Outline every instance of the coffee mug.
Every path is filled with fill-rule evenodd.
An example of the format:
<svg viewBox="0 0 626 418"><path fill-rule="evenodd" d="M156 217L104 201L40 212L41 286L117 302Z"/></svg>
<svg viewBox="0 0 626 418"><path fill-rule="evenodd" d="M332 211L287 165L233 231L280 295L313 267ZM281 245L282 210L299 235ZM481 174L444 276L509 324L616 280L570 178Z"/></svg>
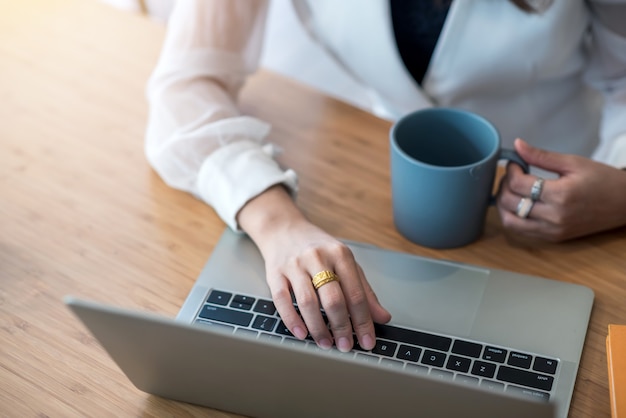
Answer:
<svg viewBox="0 0 626 418"><path fill-rule="evenodd" d="M391 179L393 214L395 226L399 232L414 243L431 248L453 248L469 244L478 239L482 233L488 207L496 202L492 193L498 160L509 160L518 164L527 172L529 167L515 151L501 147L501 140L497 129L485 118L465 110L450 108L429 108L409 113L395 122L390 131Z"/></svg>

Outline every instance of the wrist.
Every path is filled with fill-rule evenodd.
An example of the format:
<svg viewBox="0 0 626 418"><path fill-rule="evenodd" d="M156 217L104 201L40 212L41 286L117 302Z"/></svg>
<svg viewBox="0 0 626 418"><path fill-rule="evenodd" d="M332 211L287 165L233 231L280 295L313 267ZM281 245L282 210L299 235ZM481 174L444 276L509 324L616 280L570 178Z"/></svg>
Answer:
<svg viewBox="0 0 626 418"><path fill-rule="evenodd" d="M247 202L239 212L237 216L237 221L242 230L246 232L260 248L265 239L285 228L303 222L307 222L303 214L297 207L291 196L282 185L276 185L271 187Z"/></svg>

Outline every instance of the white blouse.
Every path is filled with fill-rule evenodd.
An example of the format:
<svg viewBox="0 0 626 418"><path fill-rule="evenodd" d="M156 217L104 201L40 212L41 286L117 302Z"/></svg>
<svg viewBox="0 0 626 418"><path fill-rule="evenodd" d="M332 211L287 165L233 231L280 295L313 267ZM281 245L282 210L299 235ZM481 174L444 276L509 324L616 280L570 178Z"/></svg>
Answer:
<svg viewBox="0 0 626 418"><path fill-rule="evenodd" d="M542 14L526 14L507 1L477 0L458 0L453 2L422 86L417 85L406 70L396 48L387 0L293 0L294 6L307 30L329 53L378 98L379 113L394 119L410 111L427 106L452 106L470 109L490 119L500 131L504 146L510 146L514 138L521 137L538 146L556 151L584 155L618 167L626 167L626 23L626 0L557 0ZM177 2L168 23L167 36L157 65L148 83L147 93L150 110L144 149L150 163L168 185L192 193L210 205L231 228L237 230L236 215L247 201L275 184L284 184L295 193L298 188L295 171L282 169L273 158L272 147L265 143L271 127L269 123L241 114L236 104L237 96L247 77L258 68L268 7L267 0L183 0ZM590 3L600 13L590 14L585 3Z"/></svg>

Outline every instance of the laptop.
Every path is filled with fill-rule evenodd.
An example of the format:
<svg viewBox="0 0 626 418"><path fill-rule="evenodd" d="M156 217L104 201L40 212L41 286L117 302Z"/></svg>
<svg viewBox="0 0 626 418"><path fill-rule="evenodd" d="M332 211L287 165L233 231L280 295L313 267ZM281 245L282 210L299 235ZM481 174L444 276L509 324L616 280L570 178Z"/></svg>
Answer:
<svg viewBox="0 0 626 418"><path fill-rule="evenodd" d="M370 352L355 347L350 353L320 349L311 341L294 339L276 314L265 279L263 258L249 237L225 230L175 319L121 308L68 296L64 300L138 389L152 395L254 417L379 417L383 416L474 417L567 417L594 297L590 288L559 281L448 261L426 258L346 240L382 303L394 316L389 324L376 326L377 344Z"/></svg>

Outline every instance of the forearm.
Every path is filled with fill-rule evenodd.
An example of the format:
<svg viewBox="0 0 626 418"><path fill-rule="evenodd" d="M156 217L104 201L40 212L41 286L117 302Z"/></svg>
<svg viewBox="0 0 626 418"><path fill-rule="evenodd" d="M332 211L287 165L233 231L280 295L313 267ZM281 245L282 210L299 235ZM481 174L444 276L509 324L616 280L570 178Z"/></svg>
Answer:
<svg viewBox="0 0 626 418"><path fill-rule="evenodd" d="M169 20L166 39L157 64L147 85L149 116L145 142L145 152L150 163L168 185L194 194L215 207L215 203L227 200L226 204L215 208L224 220L234 229L234 214L247 200L272 184L283 181L277 168L271 167L273 162L266 162L261 172L255 171L261 163L249 170L258 180L252 185L246 183L232 202L227 199L232 197L230 179L244 176L234 165L244 166L251 160L266 160L262 153L262 143L270 128L268 123L242 115L237 105L237 95L247 76L256 70L260 54L267 7L267 1L229 0L212 1L190 0L177 3ZM254 143L253 145L233 146L248 155L242 158L235 151L222 150L236 142ZM229 181L220 181L220 174L227 171Z"/></svg>

